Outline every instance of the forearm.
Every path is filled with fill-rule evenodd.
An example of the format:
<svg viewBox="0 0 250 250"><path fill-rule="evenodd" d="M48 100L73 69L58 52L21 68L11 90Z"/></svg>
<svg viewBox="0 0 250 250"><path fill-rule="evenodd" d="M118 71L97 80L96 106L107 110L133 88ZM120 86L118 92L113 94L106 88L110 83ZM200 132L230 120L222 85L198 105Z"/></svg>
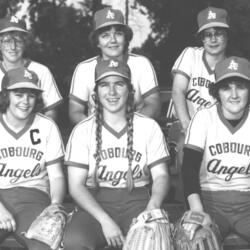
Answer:
<svg viewBox="0 0 250 250"><path fill-rule="evenodd" d="M189 195L187 199L189 204L190 210L201 212L205 211L203 210L203 206L200 198L200 195L196 193L192 193L194 194Z"/></svg>
<svg viewBox="0 0 250 250"><path fill-rule="evenodd" d="M176 114L181 123L183 129L186 130L190 121L190 116L189 114L187 105L185 97L185 93L181 92L173 91L172 96L173 101Z"/></svg>
<svg viewBox="0 0 250 250"><path fill-rule="evenodd" d="M63 177L58 177L54 179L50 182L50 190L51 200L51 204L59 203L60 205L63 201L66 193L66 187L65 178Z"/></svg>
<svg viewBox="0 0 250 250"><path fill-rule="evenodd" d="M70 191L69 189L71 195L75 201L81 208L85 210L95 218L98 222L102 224L103 221L111 219L110 218L108 214L107 214L93 196L89 191L88 188L80 184L81 185L76 185L74 188L70 187Z"/></svg>
<svg viewBox="0 0 250 250"><path fill-rule="evenodd" d="M169 175L167 174L165 175L159 176L153 181L151 195L149 202L148 202L146 210L149 210L153 209L160 208L169 190Z"/></svg>

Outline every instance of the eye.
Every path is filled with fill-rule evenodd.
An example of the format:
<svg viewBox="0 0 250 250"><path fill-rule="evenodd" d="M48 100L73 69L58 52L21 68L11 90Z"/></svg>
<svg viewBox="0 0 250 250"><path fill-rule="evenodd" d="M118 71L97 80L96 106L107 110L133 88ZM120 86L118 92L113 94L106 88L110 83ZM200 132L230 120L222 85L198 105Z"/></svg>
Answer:
<svg viewBox="0 0 250 250"><path fill-rule="evenodd" d="M117 31L114 33L118 36L123 36L124 34L124 32L122 31Z"/></svg>
<svg viewBox="0 0 250 250"><path fill-rule="evenodd" d="M105 32L99 35L101 36L99 37L103 38L107 38L111 35L107 32Z"/></svg>
<svg viewBox="0 0 250 250"><path fill-rule="evenodd" d="M99 88L100 87L104 87L108 86L108 83L103 81L102 81L98 83Z"/></svg>
<svg viewBox="0 0 250 250"><path fill-rule="evenodd" d="M116 86L121 87L125 87L126 85L126 83L122 81L118 81L120 82L116 82Z"/></svg>

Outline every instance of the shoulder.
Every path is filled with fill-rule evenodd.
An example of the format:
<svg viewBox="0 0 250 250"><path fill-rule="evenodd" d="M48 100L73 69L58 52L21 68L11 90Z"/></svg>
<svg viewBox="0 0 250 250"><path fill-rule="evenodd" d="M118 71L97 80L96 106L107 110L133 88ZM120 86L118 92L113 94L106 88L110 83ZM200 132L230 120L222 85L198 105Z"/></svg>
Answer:
<svg viewBox="0 0 250 250"><path fill-rule="evenodd" d="M82 134L83 136L90 135L91 133L91 132L95 126L95 115L94 113L92 114L88 117L83 120L74 126L74 127L71 134L73 135L76 134Z"/></svg>
<svg viewBox="0 0 250 250"><path fill-rule="evenodd" d="M204 48L202 47L187 47L181 52L180 56L184 57L185 55L185 57L189 56L190 57L194 57L199 56L203 54Z"/></svg>
<svg viewBox="0 0 250 250"><path fill-rule="evenodd" d="M96 56L91 58L90 58L79 63L77 65L75 70L78 70L84 68L94 68L96 66L97 62L98 56Z"/></svg>
<svg viewBox="0 0 250 250"><path fill-rule="evenodd" d="M151 64L151 63L149 59L147 57L140 55L132 53L128 53L128 64L135 64L140 63L145 65L146 64L152 65Z"/></svg>
<svg viewBox="0 0 250 250"><path fill-rule="evenodd" d="M31 60L32 61L29 61L27 68L31 70L36 71L36 70L39 71L49 71L49 68L45 65L41 63Z"/></svg>
<svg viewBox="0 0 250 250"><path fill-rule="evenodd" d="M216 103L214 104L209 107L200 109L201 110L196 111L196 112L193 117L192 120L195 119L203 120L204 122L204 120L208 121L209 120L213 120L216 115L217 117L217 105Z"/></svg>
<svg viewBox="0 0 250 250"><path fill-rule="evenodd" d="M139 129L144 131L146 130L147 132L149 128L160 128L159 124L153 119L149 117L143 115L139 113L135 112L134 115L134 123L136 127L137 125Z"/></svg>

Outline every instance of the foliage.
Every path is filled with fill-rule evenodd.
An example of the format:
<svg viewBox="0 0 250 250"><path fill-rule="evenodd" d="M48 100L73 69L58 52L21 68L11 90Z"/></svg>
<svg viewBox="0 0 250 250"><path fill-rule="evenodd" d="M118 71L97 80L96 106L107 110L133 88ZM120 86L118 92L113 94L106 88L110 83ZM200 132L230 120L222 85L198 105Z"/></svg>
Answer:
<svg viewBox="0 0 250 250"><path fill-rule="evenodd" d="M170 74L173 63L184 48L188 46L199 46L200 42L196 38L195 34L197 29L197 23L196 18L199 11L206 7L211 6L223 8L227 9L231 22L231 31L229 43L229 53L232 54L241 55L250 58L250 0L188 0L136 0L142 5L148 8L151 20L153 20L152 28L154 32L158 33L158 36L154 37L150 37L143 47L137 50L138 53L150 54L150 57L156 68L159 82L161 87L166 88L171 88L171 78ZM168 26L168 31L163 37L161 32ZM159 37L161 38L159 43Z"/></svg>

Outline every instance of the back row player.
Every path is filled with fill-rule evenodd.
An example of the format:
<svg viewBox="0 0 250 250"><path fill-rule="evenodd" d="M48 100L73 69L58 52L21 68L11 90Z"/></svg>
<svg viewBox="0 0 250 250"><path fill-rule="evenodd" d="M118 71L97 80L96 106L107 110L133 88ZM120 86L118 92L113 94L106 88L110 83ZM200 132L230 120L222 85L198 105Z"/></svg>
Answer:
<svg viewBox="0 0 250 250"><path fill-rule="evenodd" d="M2 61L0 61L0 83L6 71L17 68L21 67L25 67L29 70L33 71L38 75L40 84L40 88L43 90L42 94L45 106L43 112L48 116L54 119L56 118L56 111L55 107L62 102L62 98L57 87L54 79L49 69L44 65L40 63L36 62L24 57L24 53L27 46L29 37L29 33L26 27L25 22L21 20L14 16L4 18L0 19L0 50L2 58Z"/></svg>

